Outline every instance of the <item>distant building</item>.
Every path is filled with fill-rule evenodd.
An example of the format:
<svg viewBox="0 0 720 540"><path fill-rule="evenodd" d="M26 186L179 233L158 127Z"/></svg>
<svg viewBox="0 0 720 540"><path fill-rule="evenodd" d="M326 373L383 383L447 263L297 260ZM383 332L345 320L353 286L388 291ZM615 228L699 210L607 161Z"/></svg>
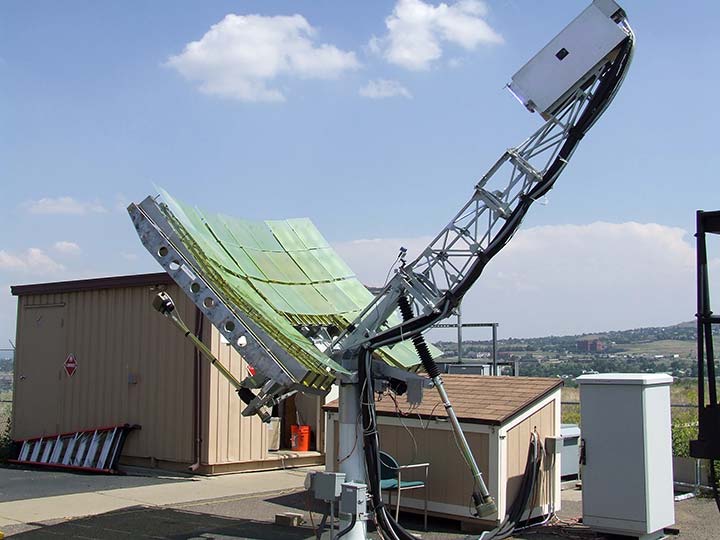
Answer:
<svg viewBox="0 0 720 540"><path fill-rule="evenodd" d="M585 336L576 340L576 347L579 352L594 353L598 353L606 351L606 345L604 341L597 336Z"/></svg>

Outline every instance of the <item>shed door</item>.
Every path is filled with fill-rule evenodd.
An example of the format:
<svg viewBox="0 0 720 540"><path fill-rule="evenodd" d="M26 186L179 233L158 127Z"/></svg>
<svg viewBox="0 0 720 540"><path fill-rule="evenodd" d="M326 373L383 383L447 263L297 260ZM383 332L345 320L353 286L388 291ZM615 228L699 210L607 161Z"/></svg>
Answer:
<svg viewBox="0 0 720 540"><path fill-rule="evenodd" d="M17 346L17 375L14 418L15 418L14 435L16 439L58 433L59 397L59 378L65 375L63 365L65 360L64 321L65 306L39 306L23 306L22 313L21 329Z"/></svg>

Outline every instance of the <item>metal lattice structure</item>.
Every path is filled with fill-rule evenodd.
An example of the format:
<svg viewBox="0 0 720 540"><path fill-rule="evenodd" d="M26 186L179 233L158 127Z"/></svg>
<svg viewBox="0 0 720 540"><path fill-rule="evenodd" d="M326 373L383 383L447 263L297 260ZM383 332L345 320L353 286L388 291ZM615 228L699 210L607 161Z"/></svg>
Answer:
<svg viewBox="0 0 720 540"><path fill-rule="evenodd" d="M527 207L550 190L559 172L564 168L575 149L574 144L569 152L561 156L560 152L578 127L578 122L600 87L601 76L608 66L602 64L587 87L581 88L531 136L518 146L507 150L478 182L469 200L415 260L400 267L393 278L371 304L366 307L347 332L338 339L334 345L336 350L342 351L359 346L382 332L389 333L382 327L397 308L399 296L404 295L413 300L416 313L439 320L447 316L474 282L489 259L507 243L519 226Z"/></svg>

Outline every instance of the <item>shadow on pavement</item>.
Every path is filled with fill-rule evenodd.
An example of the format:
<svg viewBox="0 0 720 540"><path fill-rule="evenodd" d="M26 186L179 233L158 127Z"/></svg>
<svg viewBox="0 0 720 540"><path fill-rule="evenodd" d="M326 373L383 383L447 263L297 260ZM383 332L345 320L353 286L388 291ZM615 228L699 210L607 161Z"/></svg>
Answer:
<svg viewBox="0 0 720 540"><path fill-rule="evenodd" d="M265 502L273 504L303 512L307 512L311 506L314 512L322 514L325 510L329 508L328 503L315 499L305 490L288 494L284 494L277 496L271 496L264 499Z"/></svg>
<svg viewBox="0 0 720 540"><path fill-rule="evenodd" d="M271 503L299 513L303 513L306 517L311 501L306 491L297 492L268 497L262 500L267 503ZM437 534L447 533L460 534L459 529L459 525L457 521L435 517L429 517L429 522L431 530ZM400 522L403 526L412 532L423 533L423 515L419 513L401 511L400 516ZM313 511L316 513L315 518L317 524L322 514L328 507L326 503L315 500L313 506ZM394 506L390 509L394 513Z"/></svg>
<svg viewBox="0 0 720 540"><path fill-rule="evenodd" d="M173 483L195 481L191 476L174 473L140 469L127 469L127 475L102 475L87 473L27 468L16 466L2 466L0 470L0 502L5 502L79 493L83 493Z"/></svg>
<svg viewBox="0 0 720 540"><path fill-rule="evenodd" d="M11 537L25 540L69 538L88 539L167 539L278 540L282 539L295 540L304 540L314 538L312 531L306 528L298 528L294 529L277 526L271 523L242 519L232 519L175 509L151 509L143 507L137 507L69 521L54 525L44 526L14 535Z"/></svg>

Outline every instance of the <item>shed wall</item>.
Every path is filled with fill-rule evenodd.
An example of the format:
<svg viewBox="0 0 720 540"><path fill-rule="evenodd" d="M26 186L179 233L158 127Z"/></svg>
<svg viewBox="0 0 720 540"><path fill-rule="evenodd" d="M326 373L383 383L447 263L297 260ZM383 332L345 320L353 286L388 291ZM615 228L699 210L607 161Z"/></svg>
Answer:
<svg viewBox="0 0 720 540"><path fill-rule="evenodd" d="M164 317L160 316L150 305L157 287L137 286L55 294L29 294L18 297L18 312L13 437L17 439L121 423L141 424L142 428L127 438L123 455L191 464L193 457L193 348ZM195 319L195 308L175 285L164 286L175 300L178 312L191 328ZM76 356L78 368L71 378L64 372L63 363L70 353Z"/></svg>
<svg viewBox="0 0 720 540"><path fill-rule="evenodd" d="M426 462L431 464L428 471L428 501L468 508L470 494L473 489L472 477L458 450L452 432L433 428L432 423L429 429L407 426L385 425L386 419L382 417L379 421L379 432L382 450L394 456L400 465ZM487 484L492 486L497 480L493 475L497 472L490 467L489 452L489 433L475 433L466 431L465 435ZM424 495L422 489L403 493L402 498L422 500ZM403 480L422 480L422 470L403 474Z"/></svg>
<svg viewBox="0 0 720 540"><path fill-rule="evenodd" d="M209 380L209 394L206 403L208 410L207 463L211 465L241 462L259 461L267 458L267 427L257 416L247 417L242 416L241 412L245 405L239 398L234 389L221 374L206 363L203 380ZM237 351L222 340L222 336L216 328L212 327L210 331L210 348L217 358L237 378L241 380L248 375L247 364Z"/></svg>
<svg viewBox="0 0 720 540"><path fill-rule="evenodd" d="M428 500L431 508L447 508L450 504L467 509L473 486L472 479L456 445L453 434L446 422L408 419L398 426L399 421L385 416L378 416L378 429L381 450L390 454L402 465L421 463L431 463L428 472ZM486 481L489 486L497 484L496 471L490 468L490 433L471 432L466 430L465 435ZM328 450L328 470L339 471L338 460L346 456L338 456L339 426L336 412L331 417L332 421L328 428L333 430L333 448ZM404 503L411 499L422 500L425 496L423 490L403 492L402 499ZM420 469L403 475L403 480L424 480L424 471Z"/></svg>
<svg viewBox="0 0 720 540"><path fill-rule="evenodd" d="M527 460L531 434L533 430L537 431L543 444L546 437L552 437L558 435L559 429L555 421L556 401L552 401L507 431L507 479L506 498L508 506L515 500L521 484ZM538 498L535 506L543 506L553 503L553 488L552 475L560 472L555 470L555 464L550 456L544 454L542 464L542 473L537 492Z"/></svg>
<svg viewBox="0 0 720 540"><path fill-rule="evenodd" d="M203 381L208 381L208 398L203 401L207 411L207 436L204 446L207 459L202 462L210 466L251 463L257 468L265 468L278 467L301 463L290 454L268 453L268 425L262 422L258 416L244 417L241 413L245 406L231 385L216 369L212 369L205 363L203 374ZM292 398L302 420L311 426L318 450L322 451L324 447L324 417L322 413L323 398L319 396L297 394ZM216 328L212 327L205 335L210 341L210 347L213 353L224 366L228 368L235 377L241 380L248 375L248 364L237 351L226 342ZM232 468L215 467L213 470L225 472ZM311 463L315 464L323 461L316 456ZM245 466L238 469L246 470Z"/></svg>

